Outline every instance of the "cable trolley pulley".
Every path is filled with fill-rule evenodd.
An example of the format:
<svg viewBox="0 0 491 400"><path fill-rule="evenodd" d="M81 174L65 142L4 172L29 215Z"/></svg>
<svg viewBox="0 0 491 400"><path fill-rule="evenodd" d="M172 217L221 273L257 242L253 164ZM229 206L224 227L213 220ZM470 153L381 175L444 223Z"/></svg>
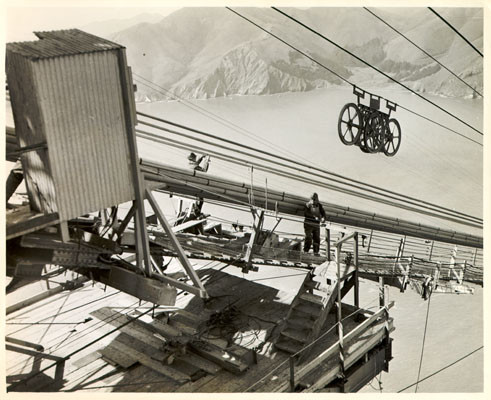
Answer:
<svg viewBox="0 0 491 400"><path fill-rule="evenodd" d="M353 92L357 97L357 103L348 103L341 110L338 121L338 133L341 140L345 145L357 145L364 153L377 153L383 151L385 155L390 157L395 155L399 149L401 141L401 128L399 122L394 118L390 118L391 111L396 111L397 104L386 100L387 113L380 110L380 101L381 97L367 92L353 85ZM362 104L360 99L364 99L367 93L369 96L369 105Z"/></svg>

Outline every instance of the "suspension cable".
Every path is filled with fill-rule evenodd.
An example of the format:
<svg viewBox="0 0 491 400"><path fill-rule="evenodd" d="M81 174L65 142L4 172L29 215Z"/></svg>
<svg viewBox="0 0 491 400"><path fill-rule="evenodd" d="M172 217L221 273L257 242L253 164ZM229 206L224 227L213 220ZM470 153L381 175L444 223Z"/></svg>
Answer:
<svg viewBox="0 0 491 400"><path fill-rule="evenodd" d="M278 159L289 162L293 164L347 181L353 183L349 183L330 178L329 179L334 182L339 183L383 196L401 201L401 199L397 199L390 195L398 196L405 200L409 200L420 203L446 211L459 216L474 220L481 224L482 219L418 199L362 182L322 169L286 158L266 151L232 141L228 139L166 120L141 112L136 114L161 122L174 126L233 145ZM326 179L326 176L309 171L303 170L292 166L267 159L248 153L241 152L237 150L226 148L228 150L233 151L285 167ZM138 122L148 126L186 137L190 139L197 140L196 138L179 132L170 130L160 126L139 120ZM221 147L217 144L201 140L201 142ZM377 193L371 189L383 192L384 193Z"/></svg>
<svg viewBox="0 0 491 400"><path fill-rule="evenodd" d="M481 225L475 225L479 222L462 217L457 217L461 220L454 219L443 215L434 214L435 211L455 217L455 215L444 211L432 209L432 208L409 202L425 209L431 210L432 212L425 211L413 208L404 204L400 204L389 200L382 199L337 186L327 184L323 182L309 178L303 177L296 174L290 173L248 161L246 162L238 158L231 156L224 157L222 153L213 151L213 150L186 143L168 139L155 134L138 129L136 129L138 136L148 140L158 141L176 148L205 152L211 154L219 159L229 162L233 161L238 164L247 167L253 166L264 172L269 172L273 174L305 183L318 185L328 189L335 190L339 192L374 201L378 203L383 203L393 207L400 208L438 218L466 225L480 229ZM221 148L232 151L234 150L224 146L218 146ZM167 132L180 134L177 132L165 129L162 129ZM267 161L269 161L262 158L258 158Z"/></svg>
<svg viewBox="0 0 491 400"><path fill-rule="evenodd" d="M431 7L429 7L427 8L431 11L439 18L448 26L459 36L470 46L482 57L483 57L483 54L466 38L456 29L447 21Z"/></svg>
<svg viewBox="0 0 491 400"><path fill-rule="evenodd" d="M483 95L469 84L448 68L426 51L411 40L401 32L395 28L367 7L363 7L364 9L391 29L397 33L418 49L424 53L425 55L429 57L439 65L446 70L465 85L480 96L483 97Z"/></svg>
<svg viewBox="0 0 491 400"><path fill-rule="evenodd" d="M405 85L400 82L366 61L361 58L320 33L297 19L282 11L275 7L270 7L274 10L283 15L287 18L295 22L311 32L327 41L339 49L345 52L379 73L393 82L401 86L412 93L439 109L468 127L483 136L483 133L469 124L437 104L423 96L414 90Z"/></svg>
<svg viewBox="0 0 491 400"><path fill-rule="evenodd" d="M335 75L340 77L344 81L353 86L356 86L346 79L342 77L320 62L316 60L304 52L300 50L266 29L234 10L229 7L225 7L229 10L261 30L267 33L278 40L296 51L312 61L323 68L331 72ZM484 145L458 132L453 129L446 126L420 114L408 108L398 105L403 109L407 111L412 114L422 118L445 129L481 146L481 148ZM373 94L368 91L363 89L367 94ZM378 96L382 99L388 100L381 96Z"/></svg>

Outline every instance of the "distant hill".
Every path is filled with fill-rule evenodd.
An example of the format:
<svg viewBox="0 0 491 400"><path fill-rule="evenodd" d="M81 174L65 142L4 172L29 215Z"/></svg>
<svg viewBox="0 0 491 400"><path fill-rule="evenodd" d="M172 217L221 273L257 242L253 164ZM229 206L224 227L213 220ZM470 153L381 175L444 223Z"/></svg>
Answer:
<svg viewBox="0 0 491 400"><path fill-rule="evenodd" d="M101 21L96 21L81 27L80 29L93 34L106 38L110 37L118 32L139 24L160 22L164 18L161 14L142 13L131 18L123 19L116 19Z"/></svg>
<svg viewBox="0 0 491 400"><path fill-rule="evenodd" d="M137 98L141 101L165 99L167 90L186 98L206 98L233 95L257 95L310 90L343 83L339 78L274 38L225 9L208 7L204 8L183 8L157 22L136 24L111 35L110 39L126 46L129 63L135 73L162 87L159 91L152 90L137 78L138 89ZM472 91L362 8L312 8L308 9L284 9L290 14L416 90L449 96L470 96ZM426 8L393 9L372 9L379 15L479 90L482 90L482 58ZM240 12L309 55L349 81L357 69L366 68L360 62L269 8L241 8ZM483 42L482 10L475 8L441 9L441 14L479 48ZM362 87L370 82L354 81Z"/></svg>

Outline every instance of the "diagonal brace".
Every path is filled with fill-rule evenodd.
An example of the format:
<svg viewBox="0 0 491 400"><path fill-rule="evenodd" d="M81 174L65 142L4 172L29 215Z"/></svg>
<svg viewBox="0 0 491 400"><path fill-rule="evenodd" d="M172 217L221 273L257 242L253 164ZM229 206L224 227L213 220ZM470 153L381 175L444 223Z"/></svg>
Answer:
<svg viewBox="0 0 491 400"><path fill-rule="evenodd" d="M161 210L157 202L152 193L149 189L146 189L146 196L158 219L170 240L174 248L178 255L181 264L194 284L202 293L201 297L206 297L207 299L208 295L200 279L191 265L170 225Z"/></svg>

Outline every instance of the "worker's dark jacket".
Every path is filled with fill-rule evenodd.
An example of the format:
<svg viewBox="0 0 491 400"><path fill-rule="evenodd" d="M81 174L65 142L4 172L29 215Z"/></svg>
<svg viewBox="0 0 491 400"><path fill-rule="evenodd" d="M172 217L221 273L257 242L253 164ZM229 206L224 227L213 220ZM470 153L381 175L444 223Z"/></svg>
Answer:
<svg viewBox="0 0 491 400"><path fill-rule="evenodd" d="M312 201L310 201L305 204L304 209L304 217L305 215L304 223L313 224L317 223L318 225L319 223L321 218L326 218L326 214L324 209L321 203L320 202L315 205L314 205Z"/></svg>

